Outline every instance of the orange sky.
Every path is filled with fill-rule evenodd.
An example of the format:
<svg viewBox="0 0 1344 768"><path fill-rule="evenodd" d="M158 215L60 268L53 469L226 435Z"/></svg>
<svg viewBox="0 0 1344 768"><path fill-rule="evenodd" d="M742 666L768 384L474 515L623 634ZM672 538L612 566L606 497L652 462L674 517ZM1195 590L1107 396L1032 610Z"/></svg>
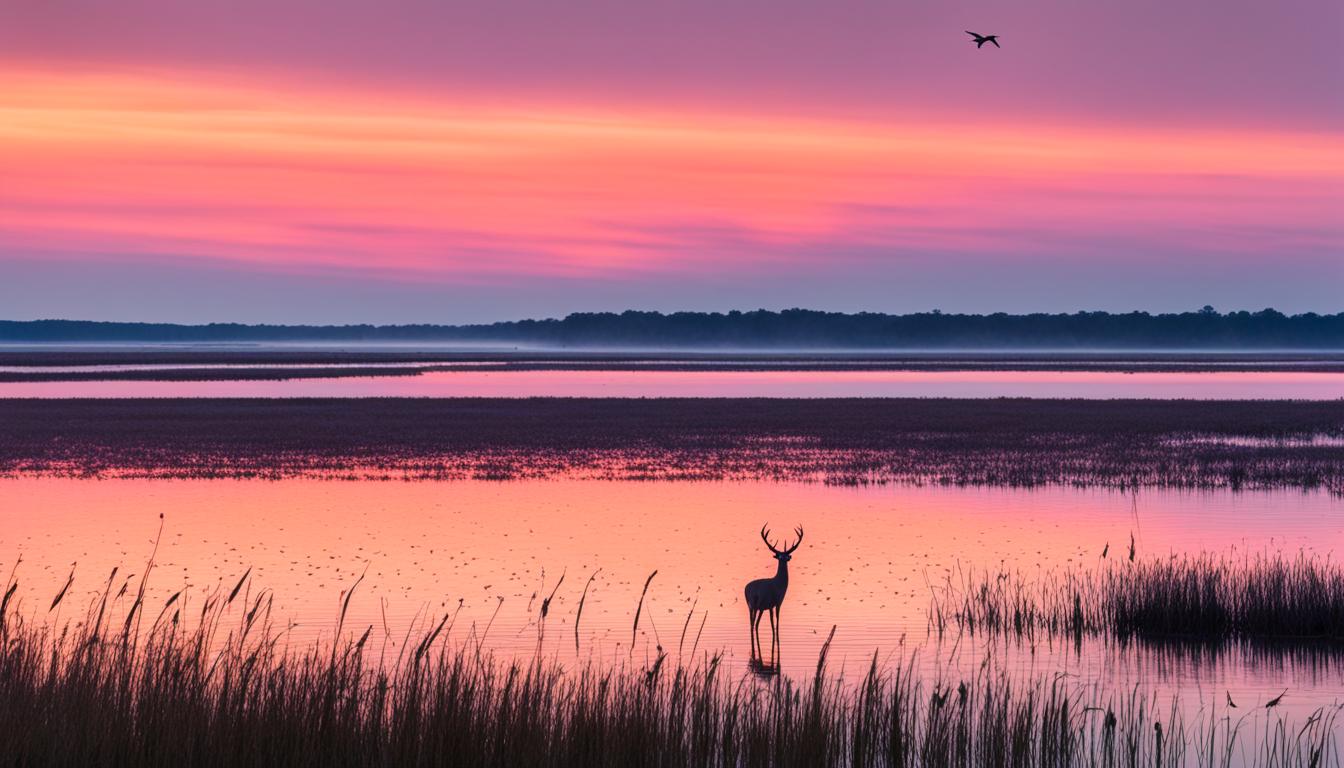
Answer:
<svg viewBox="0 0 1344 768"><path fill-rule="evenodd" d="M220 32L235 47L206 56L205 17L184 18L121 39L74 36L34 10L13 47L21 54L0 70L0 266L7 274L0 296L14 318L59 316L99 319L439 322L506 319L588 309L716 309L801 306L850 310L1023 310L1235 308L1336 311L1344 266L1344 144L1332 120L1300 111L1244 111L1246 119L1167 118L1153 99L1175 87L1153 75L1148 96L1127 95L1132 116L1065 96L1069 60L1024 62L1012 46L976 60L982 51L925 40L926 56L956 60L956 85L974 76L989 87L1001 66L1019 98L1046 98L1014 68L1053 66L1060 83L1037 112L1003 110L1001 95L986 87L994 112L981 114L926 95L894 108L834 108L804 79L792 101L740 83L736 99L706 77L702 99L670 86L636 97L550 82L545 59L481 74L474 86L394 77L372 65L362 77L315 76L306 57L325 57L329 40L283 48L275 40L247 50L237 28ZM627 51L630 73L602 60L608 86L651 77L648 63ZM173 41L173 24L202 44L198 57ZM145 35L143 56L132 52L134 35Z"/></svg>
<svg viewBox="0 0 1344 768"><path fill-rule="evenodd" d="M1328 136L1255 133L1117 132L1088 128L763 120L723 113L625 114L579 106L526 112L381 100L375 92L317 93L127 77L11 74L4 78L0 146L7 182L2 195L5 246L52 253L139 252L244 263L283 261L294 268L364 267L376 251L378 267L453 282L518 271L574 275L698 269L721 256L680 246L702 226L725 228L762 243L822 243L836 239L939 249L1021 247L1014 238L985 237L983 230L1022 228L1065 219L1064 231L1112 226L1212 228L1222 222L1251 216L1290 229L1323 225L1335 211L1333 193L1344 176L1344 145ZM1235 251L1261 244L1230 238L1222 245ZM1250 183L1228 184L1226 169ZM1137 198L1117 209L1120 196Z"/></svg>

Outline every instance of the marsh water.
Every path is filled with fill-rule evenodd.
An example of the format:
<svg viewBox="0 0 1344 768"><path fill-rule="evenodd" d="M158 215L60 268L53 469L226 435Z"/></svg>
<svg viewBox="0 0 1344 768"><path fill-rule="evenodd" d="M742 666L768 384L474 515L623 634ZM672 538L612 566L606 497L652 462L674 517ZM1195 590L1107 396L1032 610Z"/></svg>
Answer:
<svg viewBox="0 0 1344 768"><path fill-rule="evenodd" d="M1266 399L1330 400L1344 398L1344 373L1285 371L1216 371L1212 372L983 370L927 371L897 370L655 370L473 370L474 365L462 364L456 370L430 371L408 376L360 376L266 380L135 381L121 380L0 382L0 398L251 397L272 398L327 397L778 397L807 398L862 397L952 397ZM192 364L192 369L237 367ZM158 371L183 366L161 366ZM122 370L126 366L102 366ZM340 368L333 365L307 367Z"/></svg>
<svg viewBox="0 0 1344 768"><path fill-rule="evenodd" d="M0 567L7 575L16 564L23 612L48 620L79 617L118 566L117 582L144 569L163 514L163 535L150 585L151 608L179 590L198 610L209 589L229 589L250 567L253 590L273 590L273 616L296 643L332 638L344 591L367 571L350 604L346 633L371 630L394 653L408 631L455 613L449 640L479 643L503 656L554 655L566 663L643 664L662 648L676 661L722 650L730 667L745 674L748 651L744 582L773 574L775 563L757 535L764 522L782 539L798 524L807 532L792 561L781 632L785 673L809 676L832 626L831 669L855 677L876 657L880 665L919 664L934 680L971 676L988 655L1023 675L1062 673L1125 695L1136 686L1165 695L1179 688L1186 707L1221 700L1224 692L1253 706L1289 689L1285 704L1303 712L1344 699L1344 664L1334 651L1265 654L1235 647L1214 652L1039 638L1031 644L932 631L928 616L933 591L969 569L1015 569L1025 574L1104 567L1103 547L1121 558L1132 534L1140 557L1199 552L1337 555L1344 547L1344 500L1321 492L1119 492L1055 487L1035 490L896 486L849 487L771 482L623 482L568 479L509 481L169 480L24 477L0 480ZM45 610L74 568L75 581L55 616ZM537 622L542 601L555 590L543 637ZM631 627L646 579L654 572L635 634ZM580 618L577 606L587 584L589 592Z"/></svg>

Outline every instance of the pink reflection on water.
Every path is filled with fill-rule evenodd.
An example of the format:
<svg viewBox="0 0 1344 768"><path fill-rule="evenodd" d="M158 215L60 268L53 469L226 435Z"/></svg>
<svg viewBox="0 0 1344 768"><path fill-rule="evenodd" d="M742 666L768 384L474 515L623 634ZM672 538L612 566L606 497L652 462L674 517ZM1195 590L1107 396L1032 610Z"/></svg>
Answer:
<svg viewBox="0 0 1344 768"><path fill-rule="evenodd" d="M1199 373L1080 371L595 371L591 370L495 371L466 371L428 372L417 376L282 380L278 381L119 381L0 383L0 397L201 397L586 397L958 397L1268 399L1344 399L1344 374L1312 372L1209 372Z"/></svg>
<svg viewBox="0 0 1344 768"><path fill-rule="evenodd" d="M82 610L115 565L125 573L140 571L162 512L168 521L149 604L185 587L198 605L203 589L232 583L251 566L257 586L274 590L277 618L295 620L295 641L331 636L342 593L368 564L368 576L352 604L347 628L382 627L382 600L397 640L416 614L439 617L464 603L453 640L485 627L501 597L505 598L488 644L505 655L533 652L540 601L566 573L548 619L547 651L572 661L575 611L585 581L600 568L583 612L579 658L627 658L634 609L645 579L656 568L634 649L639 656L666 649L688 654L703 621L698 651L725 649L739 669L747 657L744 582L773 573L774 563L756 535L763 522L784 530L803 524L808 536L792 560L790 592L782 612L785 672L806 676L832 624L838 627L830 658L852 670L881 650L882 658L918 647L931 665L946 654L926 632L930 589L961 568L1018 568L1029 576L1059 567L1095 567L1107 541L1114 557L1136 535L1141 557L1206 550L1339 552L1344 546L1344 501L1322 494L1145 492L1137 499L1116 492L1069 489L846 488L767 482L679 483L577 481L348 482L320 481L22 479L0 480L1 571L7 572L19 555L25 610L41 612L78 562L66 615ZM1066 642L1026 649L998 646L997 654L1014 669L1072 674L1124 686L1217 686L1251 702L1292 686L1298 703L1326 703L1335 693L1339 670L1293 664L1258 666L1232 660L1213 665L1158 659L1090 641L1079 655ZM963 639L953 669L979 664L986 646Z"/></svg>

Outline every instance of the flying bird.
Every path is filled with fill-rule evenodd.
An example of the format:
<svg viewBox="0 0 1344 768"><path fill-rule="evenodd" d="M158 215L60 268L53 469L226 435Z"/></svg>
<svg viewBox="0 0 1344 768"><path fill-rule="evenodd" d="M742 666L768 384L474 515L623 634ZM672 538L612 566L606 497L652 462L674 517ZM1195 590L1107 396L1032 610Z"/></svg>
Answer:
<svg viewBox="0 0 1344 768"><path fill-rule="evenodd" d="M997 40L997 35L981 35L967 30L966 32L973 37L978 49L982 47L986 42L991 43L997 48L1001 48Z"/></svg>

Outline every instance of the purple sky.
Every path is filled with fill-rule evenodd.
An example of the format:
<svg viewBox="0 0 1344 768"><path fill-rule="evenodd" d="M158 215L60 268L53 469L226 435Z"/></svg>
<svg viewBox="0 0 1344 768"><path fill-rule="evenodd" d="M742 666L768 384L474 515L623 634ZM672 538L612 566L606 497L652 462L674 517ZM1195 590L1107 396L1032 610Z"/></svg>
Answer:
<svg viewBox="0 0 1344 768"><path fill-rule="evenodd" d="M464 322L602 309L716 309L801 306L841 310L1035 311L1277 307L1286 311L1344 311L1344 4L1337 0L1140 2L789 2L517 2L73 2L13 2L0 13L0 306L4 317L291 322ZM975 50L962 29L1000 34L1004 49Z"/></svg>

